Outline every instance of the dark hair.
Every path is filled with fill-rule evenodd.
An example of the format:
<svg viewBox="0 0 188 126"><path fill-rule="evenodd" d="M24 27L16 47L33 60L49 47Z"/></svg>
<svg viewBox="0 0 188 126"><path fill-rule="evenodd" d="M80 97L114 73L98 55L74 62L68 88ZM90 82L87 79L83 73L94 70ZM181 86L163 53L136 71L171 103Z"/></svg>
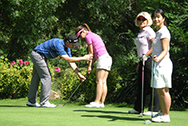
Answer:
<svg viewBox="0 0 188 126"><path fill-rule="evenodd" d="M165 18L164 23L165 26L167 26L166 19L167 21L167 19L162 9L156 9L152 14L152 18L154 18L154 15L159 13L159 15L160 13L162 17Z"/></svg>
<svg viewBox="0 0 188 126"><path fill-rule="evenodd" d="M85 23L81 25L76 28L76 33L77 33L82 29L84 28L84 30L91 31L89 27L86 23Z"/></svg>

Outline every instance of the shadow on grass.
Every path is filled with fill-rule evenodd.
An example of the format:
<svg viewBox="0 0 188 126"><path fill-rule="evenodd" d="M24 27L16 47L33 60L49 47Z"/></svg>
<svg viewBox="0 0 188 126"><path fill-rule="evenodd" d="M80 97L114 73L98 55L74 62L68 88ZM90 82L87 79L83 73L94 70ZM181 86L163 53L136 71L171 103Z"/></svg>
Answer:
<svg viewBox="0 0 188 126"><path fill-rule="evenodd" d="M27 106L15 105L0 105L0 107L27 107Z"/></svg>
<svg viewBox="0 0 188 126"><path fill-rule="evenodd" d="M107 115L82 115L82 117L94 117L103 118L112 119L109 121L123 120L136 121L144 121L144 119L142 118L126 117L122 117Z"/></svg>
<svg viewBox="0 0 188 126"><path fill-rule="evenodd" d="M121 112L113 111L109 111L95 110L74 110L72 111L79 112L83 111L88 112L92 112L103 113L107 113L110 114L108 113L115 114L129 114L126 112Z"/></svg>
<svg viewBox="0 0 188 126"><path fill-rule="evenodd" d="M105 115L83 115L80 117L92 117L105 118L110 119L110 121L122 120L137 121L141 121L146 120L144 118L130 117L121 117L117 116ZM126 112L110 111L106 111L98 110L72 110L75 112L83 112L84 111L85 112L98 113L113 114L125 114L123 115L128 116L128 113Z"/></svg>

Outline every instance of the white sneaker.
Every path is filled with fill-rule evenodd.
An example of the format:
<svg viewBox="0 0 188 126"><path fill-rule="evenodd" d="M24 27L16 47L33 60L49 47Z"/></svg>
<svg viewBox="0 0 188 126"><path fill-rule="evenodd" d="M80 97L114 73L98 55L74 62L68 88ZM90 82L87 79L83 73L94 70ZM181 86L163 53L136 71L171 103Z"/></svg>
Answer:
<svg viewBox="0 0 188 126"><path fill-rule="evenodd" d="M155 115L151 118L154 118L158 116L162 116L163 114L160 112L162 111L158 112L157 114L152 114Z"/></svg>
<svg viewBox="0 0 188 126"><path fill-rule="evenodd" d="M170 122L170 118L169 115L160 115L162 116L158 116L153 118L152 119L153 122L157 122L160 123L160 122L169 123Z"/></svg>
<svg viewBox="0 0 188 126"><path fill-rule="evenodd" d="M100 107L103 108L106 106L102 103L101 105L100 103Z"/></svg>
<svg viewBox="0 0 188 126"><path fill-rule="evenodd" d="M94 102L90 102L90 104L84 106L87 107L94 107L99 108L103 106L99 103ZM104 105L104 104L103 103L103 105Z"/></svg>
<svg viewBox="0 0 188 126"><path fill-rule="evenodd" d="M48 107L51 108L49 107L53 108L57 106L53 104L52 104L48 101L44 102L46 103L41 104L41 107Z"/></svg>
<svg viewBox="0 0 188 126"><path fill-rule="evenodd" d="M30 107L40 107L40 106L37 102L35 103L31 103L28 101L26 105Z"/></svg>
<svg viewBox="0 0 188 126"><path fill-rule="evenodd" d="M134 109L130 110L127 112L130 114L139 114L139 112Z"/></svg>
<svg viewBox="0 0 188 126"><path fill-rule="evenodd" d="M150 111L143 113L144 116L151 116L152 114L152 112ZM153 115L159 114L158 113L158 112L153 112Z"/></svg>

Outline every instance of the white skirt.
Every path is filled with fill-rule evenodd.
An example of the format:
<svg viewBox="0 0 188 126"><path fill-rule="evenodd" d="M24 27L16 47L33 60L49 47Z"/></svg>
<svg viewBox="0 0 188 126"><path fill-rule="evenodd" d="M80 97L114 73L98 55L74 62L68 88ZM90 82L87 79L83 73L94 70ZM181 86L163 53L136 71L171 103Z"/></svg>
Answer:
<svg viewBox="0 0 188 126"><path fill-rule="evenodd" d="M163 66L157 65L155 69L155 73L154 76L152 71L151 75L152 74L151 78L152 76L151 81L151 87L156 88L166 88L164 87L172 88L172 75L173 65L171 61L167 63L165 63L167 64ZM154 81L153 79L154 77Z"/></svg>
<svg viewBox="0 0 188 126"><path fill-rule="evenodd" d="M96 69L104 69L108 71L110 71L111 70L112 60L111 56L109 54L105 54L103 55L98 57L97 62Z"/></svg>

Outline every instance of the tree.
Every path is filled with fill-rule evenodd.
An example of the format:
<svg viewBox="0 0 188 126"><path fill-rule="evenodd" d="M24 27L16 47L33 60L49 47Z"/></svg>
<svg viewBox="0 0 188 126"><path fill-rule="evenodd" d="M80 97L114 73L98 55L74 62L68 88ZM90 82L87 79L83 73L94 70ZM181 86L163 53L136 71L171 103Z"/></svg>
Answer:
<svg viewBox="0 0 188 126"><path fill-rule="evenodd" d="M18 58L22 58L27 57L29 53L32 49L37 43L40 38L41 40L43 36L47 33L51 33L52 28L53 24L57 23L58 19L58 18L53 15L55 8L57 8L60 4L60 3L66 1L64 0L51 0L50 2L47 0L15 0L2 0L0 3L1 8L0 17L1 45L0 51L1 49L1 55L5 55L8 59L12 60Z"/></svg>

